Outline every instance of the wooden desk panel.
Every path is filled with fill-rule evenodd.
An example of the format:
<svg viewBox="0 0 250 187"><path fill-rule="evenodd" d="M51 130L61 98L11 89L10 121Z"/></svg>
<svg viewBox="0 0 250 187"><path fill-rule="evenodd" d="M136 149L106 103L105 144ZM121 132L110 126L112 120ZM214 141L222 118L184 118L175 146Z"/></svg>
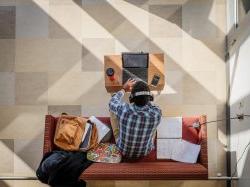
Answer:
<svg viewBox="0 0 250 187"><path fill-rule="evenodd" d="M104 71L105 85L107 92L111 93L119 91L122 87L122 59L121 55L107 55L109 56L104 56ZM164 54L149 54L149 58L148 77L148 85L150 86L150 90L152 90L161 91L164 87L165 83L164 66ZM115 72L114 74L115 80L113 81L112 82L106 74L106 70L109 68L113 68ZM160 78L157 87L150 85L154 75L158 75Z"/></svg>

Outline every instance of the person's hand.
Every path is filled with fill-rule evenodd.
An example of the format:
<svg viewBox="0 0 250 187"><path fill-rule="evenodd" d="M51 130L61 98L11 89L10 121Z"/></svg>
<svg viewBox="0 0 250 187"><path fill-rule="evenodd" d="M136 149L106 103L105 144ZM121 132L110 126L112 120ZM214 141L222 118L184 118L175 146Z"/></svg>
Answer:
<svg viewBox="0 0 250 187"><path fill-rule="evenodd" d="M136 80L132 79L128 79L124 85L123 86L123 90L124 88L125 92L131 92L131 91L133 87L136 82Z"/></svg>

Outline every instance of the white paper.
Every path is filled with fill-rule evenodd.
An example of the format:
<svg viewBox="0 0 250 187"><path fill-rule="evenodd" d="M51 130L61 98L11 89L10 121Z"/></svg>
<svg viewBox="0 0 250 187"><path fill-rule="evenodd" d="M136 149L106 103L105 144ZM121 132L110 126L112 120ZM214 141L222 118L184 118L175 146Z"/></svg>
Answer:
<svg viewBox="0 0 250 187"><path fill-rule="evenodd" d="M176 144L174 149L173 150L171 157L171 159L182 162L191 163L196 163L197 161L198 156L200 151L200 145L195 144L188 142L184 140L181 140Z"/></svg>
<svg viewBox="0 0 250 187"><path fill-rule="evenodd" d="M182 117L162 117L161 122L157 128L157 138L182 138Z"/></svg>
<svg viewBox="0 0 250 187"><path fill-rule="evenodd" d="M172 154L173 150L178 143L178 142L182 140L180 139L157 139L157 159L171 159Z"/></svg>
<svg viewBox="0 0 250 187"><path fill-rule="evenodd" d="M91 116L89 119L90 121L96 125L98 134L98 143L100 143L100 142L104 137L110 130L107 126L108 125L106 125L94 116Z"/></svg>

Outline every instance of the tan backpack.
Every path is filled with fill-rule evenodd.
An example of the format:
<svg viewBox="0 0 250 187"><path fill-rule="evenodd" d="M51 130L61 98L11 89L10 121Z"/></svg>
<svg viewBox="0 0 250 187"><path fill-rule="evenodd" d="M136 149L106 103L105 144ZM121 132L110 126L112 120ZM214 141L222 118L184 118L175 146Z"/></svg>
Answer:
<svg viewBox="0 0 250 187"><path fill-rule="evenodd" d="M64 150L69 151L75 151L79 150L79 147L81 143L83 134L85 129L85 124L86 126L87 119L85 118L75 116L65 115L61 115L58 120L54 138L54 144L58 147Z"/></svg>

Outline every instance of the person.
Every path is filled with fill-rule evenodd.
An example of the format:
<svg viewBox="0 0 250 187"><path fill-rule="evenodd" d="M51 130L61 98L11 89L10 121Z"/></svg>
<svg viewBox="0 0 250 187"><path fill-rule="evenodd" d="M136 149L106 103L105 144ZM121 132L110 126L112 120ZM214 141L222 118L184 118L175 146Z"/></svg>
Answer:
<svg viewBox="0 0 250 187"><path fill-rule="evenodd" d="M116 143L122 154L126 158L130 159L139 158L148 155L154 148L154 138L157 126L159 125L162 116L160 108L156 106L151 103L153 97L150 92L148 85L142 81L137 81L130 79L124 84L122 89L113 95L109 103L109 109L111 113L117 118L118 126L119 133L117 135L117 139ZM131 92L130 97L130 103L123 102L123 97L126 92ZM111 116L111 124L112 122L112 114ZM114 124L112 124L112 128L114 128Z"/></svg>

